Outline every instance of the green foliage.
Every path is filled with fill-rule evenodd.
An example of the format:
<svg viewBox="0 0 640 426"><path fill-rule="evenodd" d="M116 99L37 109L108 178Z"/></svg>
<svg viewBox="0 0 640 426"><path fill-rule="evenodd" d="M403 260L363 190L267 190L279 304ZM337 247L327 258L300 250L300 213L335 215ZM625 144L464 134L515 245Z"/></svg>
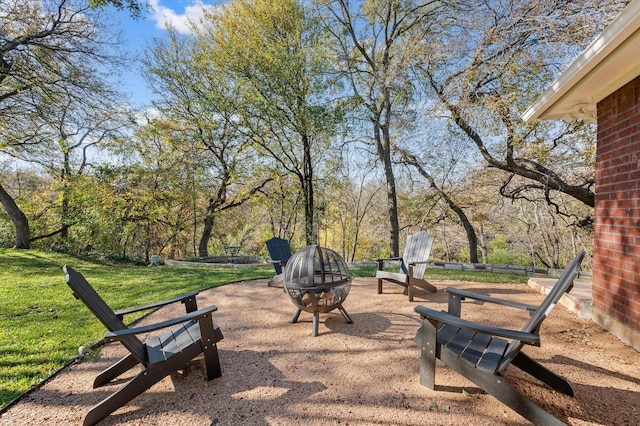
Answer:
<svg viewBox="0 0 640 426"><path fill-rule="evenodd" d="M143 305L162 300L193 290L202 290L241 280L270 277L274 271L270 266L251 268L226 269L161 267L136 267L93 262L58 253L51 253L32 250L12 250L0 249L0 319L3 328L0 337L0 409L63 367L77 355L79 346L89 347L102 339L105 330L84 305L73 297L66 283L61 267L67 263L81 272L114 310ZM124 318L127 323L135 321L137 316Z"/></svg>
<svg viewBox="0 0 640 426"><path fill-rule="evenodd" d="M488 262L486 262L492 264L515 265L530 265L531 263L526 254L522 254L509 245L504 235L496 235L493 240L489 243Z"/></svg>
<svg viewBox="0 0 640 426"><path fill-rule="evenodd" d="M88 0L88 6L95 8L102 8L108 5L112 5L119 10L123 10L127 9L132 17L137 19L141 16L142 12L147 6L147 1L131 0Z"/></svg>

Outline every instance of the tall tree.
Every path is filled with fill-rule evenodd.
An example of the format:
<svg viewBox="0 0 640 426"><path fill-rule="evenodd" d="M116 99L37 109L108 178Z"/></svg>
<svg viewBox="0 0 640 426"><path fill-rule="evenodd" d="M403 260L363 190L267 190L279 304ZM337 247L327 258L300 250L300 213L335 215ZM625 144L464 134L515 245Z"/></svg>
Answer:
<svg viewBox="0 0 640 426"><path fill-rule="evenodd" d="M406 107L411 99L412 86L408 71L418 58L415 49L415 40L418 35L431 31L431 27L444 20L445 3L437 0L420 1L410 0L365 0L354 5L347 0L322 0L318 1L320 13L326 15L325 27L336 42L338 67L349 83L352 91L351 95L354 105L365 107L366 119L371 124L373 145L383 168L386 181L387 205L389 218L391 255L399 256L399 235L398 204L396 184L392 161L393 129L399 124L401 107Z"/></svg>
<svg viewBox="0 0 640 426"><path fill-rule="evenodd" d="M473 143L489 167L506 173L502 193L512 199L535 194L553 205L552 191L566 193L588 206L594 203L593 132L585 131L584 124L548 124L524 125L518 117L557 73L558 68L580 48L578 44L593 37L618 13L625 2L595 1L560 2L552 0L537 1L517 0L508 2L496 1L468 2L468 12L457 17L442 35L423 38L425 64L419 76L447 113L448 117ZM570 215L558 205L559 212ZM525 179L512 179L515 175Z"/></svg>
<svg viewBox="0 0 640 426"><path fill-rule="evenodd" d="M208 15L209 26L201 34L204 40L211 40L209 57L225 75L241 88L237 93L238 127L260 146L263 152L271 157L279 171L291 174L297 178L304 199L305 237L307 245L317 241L314 220L315 170L335 129L336 115L327 96L330 82L326 78L326 48L313 16L309 15L298 0L239 0L226 4L220 13Z"/></svg>
<svg viewBox="0 0 640 426"><path fill-rule="evenodd" d="M377 168L372 164L371 157L363 153L364 149L354 149L348 144L342 151L340 158L341 163L337 173L333 173L328 182L324 197L327 201L326 206L328 223L324 228L330 228L336 236L334 245L339 246L341 255L349 261L355 261L361 242L361 235L364 234L365 221L379 202L383 186L380 181L374 179L374 172Z"/></svg>
<svg viewBox="0 0 640 426"><path fill-rule="evenodd" d="M2 33L0 39L0 149L11 153L36 149L40 139L42 129L33 122L46 122L45 112L53 109L59 94L72 95L79 102L86 98L91 98L103 86L109 71L107 65L118 65L122 59L114 49L120 44L115 36L106 30L106 23L82 3L69 0L49 0L38 2L27 0L6 0L0 6L0 14L2 21ZM29 248L31 240L28 220L0 181L0 201L14 223L16 234L16 248Z"/></svg>
<svg viewBox="0 0 640 426"><path fill-rule="evenodd" d="M265 172L251 138L237 129L238 112L230 103L238 94L238 87L231 84L223 70L216 68L208 49L209 41L197 36L183 37L173 30L169 30L169 41L157 41L145 60L150 82L161 99L156 105L164 116L165 133L173 137L177 146L183 144L186 149L204 150L206 154L202 159L209 186L201 236L198 246L199 256L208 257L208 247L214 225L215 216L222 211L240 206L272 180L272 176Z"/></svg>

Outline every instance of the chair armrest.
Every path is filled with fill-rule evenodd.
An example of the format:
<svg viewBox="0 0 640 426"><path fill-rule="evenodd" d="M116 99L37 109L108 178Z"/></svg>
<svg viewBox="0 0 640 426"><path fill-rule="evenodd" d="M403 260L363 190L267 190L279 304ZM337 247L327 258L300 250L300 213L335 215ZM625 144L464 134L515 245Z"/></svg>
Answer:
<svg viewBox="0 0 640 426"><path fill-rule="evenodd" d="M424 318L448 324L457 327L466 329L488 335L501 337L509 339L519 340L528 344L539 345L540 338L538 334L531 333L508 329L504 329L468 321L443 311L438 311L422 306L416 306L413 310Z"/></svg>
<svg viewBox="0 0 640 426"><path fill-rule="evenodd" d="M121 310L114 313L122 320L123 316L129 314L141 311L164 306L174 303L184 301L196 296L200 291L194 291L178 296L174 298L154 303L147 305Z"/></svg>
<svg viewBox="0 0 640 426"><path fill-rule="evenodd" d="M382 258L376 259L377 264L378 266L378 270L382 271L384 266L384 262L387 261L402 261L402 257L395 257L391 258Z"/></svg>
<svg viewBox="0 0 640 426"><path fill-rule="evenodd" d="M377 262L382 261L397 261L402 260L402 257L395 257L391 258L382 258L376 259Z"/></svg>
<svg viewBox="0 0 640 426"><path fill-rule="evenodd" d="M463 300L467 298L473 299L485 302L497 304L510 307L529 311L530 314L537 310L539 306L521 303L504 299L497 298L464 290L452 287L448 287L444 290L451 295L459 296Z"/></svg>
<svg viewBox="0 0 640 426"><path fill-rule="evenodd" d="M195 311L186 314L169 320L144 326L124 329L105 333L105 340L108 342L121 341L124 337L139 334L146 333L193 320L200 320L209 316L211 312L217 311L217 306L211 305L212 306Z"/></svg>

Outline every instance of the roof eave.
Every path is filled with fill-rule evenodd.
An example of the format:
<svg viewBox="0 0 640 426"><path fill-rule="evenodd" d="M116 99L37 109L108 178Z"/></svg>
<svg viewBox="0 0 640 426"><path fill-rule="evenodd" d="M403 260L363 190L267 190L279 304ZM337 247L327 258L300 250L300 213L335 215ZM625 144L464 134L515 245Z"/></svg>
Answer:
<svg viewBox="0 0 640 426"><path fill-rule="evenodd" d="M634 0L582 53L522 115L524 121L552 119L583 119L595 122L597 103L636 77L640 72L640 30L640 1Z"/></svg>

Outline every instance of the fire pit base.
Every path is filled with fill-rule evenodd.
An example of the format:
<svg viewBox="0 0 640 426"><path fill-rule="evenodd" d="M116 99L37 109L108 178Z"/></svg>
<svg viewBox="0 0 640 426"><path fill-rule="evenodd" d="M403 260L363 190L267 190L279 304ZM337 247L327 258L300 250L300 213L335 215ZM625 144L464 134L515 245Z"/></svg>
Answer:
<svg viewBox="0 0 640 426"><path fill-rule="evenodd" d="M318 334L319 316L320 311L316 309L317 310L310 311L314 314L313 321L313 327L312 336L316 338ZM344 308L340 304L340 306L334 307L339 310L343 316L346 322L353 325L353 321L349 315ZM296 323L303 309L299 308L298 309L292 318L291 323Z"/></svg>

